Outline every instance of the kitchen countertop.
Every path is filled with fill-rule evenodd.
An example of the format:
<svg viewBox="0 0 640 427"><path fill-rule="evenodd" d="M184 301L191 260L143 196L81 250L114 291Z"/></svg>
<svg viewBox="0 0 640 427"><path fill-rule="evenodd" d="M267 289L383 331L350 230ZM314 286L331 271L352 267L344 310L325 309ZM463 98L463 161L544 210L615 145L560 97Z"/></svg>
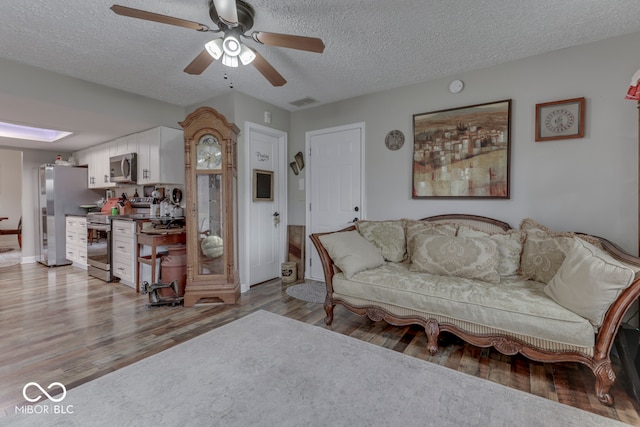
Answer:
<svg viewBox="0 0 640 427"><path fill-rule="evenodd" d="M154 218L152 217L151 217L147 214L127 214L123 215L111 216L112 221L113 220L117 220L136 221L149 221Z"/></svg>
<svg viewBox="0 0 640 427"><path fill-rule="evenodd" d="M139 233L146 234L156 235L173 234L181 234L187 232L185 227L164 228L161 226L156 228L152 227L143 228Z"/></svg>

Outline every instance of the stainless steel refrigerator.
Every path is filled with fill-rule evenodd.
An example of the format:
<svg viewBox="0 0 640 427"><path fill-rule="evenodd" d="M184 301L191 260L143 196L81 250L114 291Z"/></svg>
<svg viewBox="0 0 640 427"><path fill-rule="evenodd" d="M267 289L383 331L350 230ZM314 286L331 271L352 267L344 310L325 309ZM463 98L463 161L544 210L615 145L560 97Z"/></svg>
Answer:
<svg viewBox="0 0 640 427"><path fill-rule="evenodd" d="M39 166L39 214L40 262L48 266L57 266L71 264L66 258L66 214L86 215L86 211L79 206L94 204L100 197L96 191L87 188L88 178L87 168L49 164Z"/></svg>

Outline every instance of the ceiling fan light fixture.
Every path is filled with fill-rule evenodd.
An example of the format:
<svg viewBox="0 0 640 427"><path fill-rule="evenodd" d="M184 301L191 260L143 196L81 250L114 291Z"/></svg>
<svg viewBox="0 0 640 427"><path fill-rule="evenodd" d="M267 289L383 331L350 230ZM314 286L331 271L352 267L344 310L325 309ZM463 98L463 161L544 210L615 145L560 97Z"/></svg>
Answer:
<svg viewBox="0 0 640 427"><path fill-rule="evenodd" d="M243 65L247 65L251 63L256 57L256 54L251 48L244 44L242 44L240 53L238 57L240 61Z"/></svg>
<svg viewBox="0 0 640 427"><path fill-rule="evenodd" d="M213 40L205 44L205 47L208 53L216 60L220 59L222 56L224 52L223 47L223 41L222 37L217 39Z"/></svg>
<svg viewBox="0 0 640 427"><path fill-rule="evenodd" d="M238 56L231 56L229 55L225 52L222 57L222 64L226 66L235 68L238 67L239 63Z"/></svg>
<svg viewBox="0 0 640 427"><path fill-rule="evenodd" d="M238 38L232 35L226 35L223 41L222 47L226 55L235 57L239 55L241 51L241 44Z"/></svg>

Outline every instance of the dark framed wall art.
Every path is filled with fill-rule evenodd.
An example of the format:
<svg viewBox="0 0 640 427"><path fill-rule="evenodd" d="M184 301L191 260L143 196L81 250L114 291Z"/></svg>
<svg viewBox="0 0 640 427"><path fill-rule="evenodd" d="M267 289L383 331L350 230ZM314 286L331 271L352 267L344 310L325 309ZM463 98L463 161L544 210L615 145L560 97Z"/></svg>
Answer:
<svg viewBox="0 0 640 427"><path fill-rule="evenodd" d="M274 188L273 175L273 171L262 170L258 169L253 169L253 201L273 201L273 192Z"/></svg>
<svg viewBox="0 0 640 427"><path fill-rule="evenodd" d="M510 195L510 139L511 99L413 115L414 147L413 151L412 194L413 199L452 198L485 198L508 199Z"/></svg>
<svg viewBox="0 0 640 427"><path fill-rule="evenodd" d="M543 141L567 139L584 137L585 121L585 97L551 102L536 104L536 122L535 141Z"/></svg>

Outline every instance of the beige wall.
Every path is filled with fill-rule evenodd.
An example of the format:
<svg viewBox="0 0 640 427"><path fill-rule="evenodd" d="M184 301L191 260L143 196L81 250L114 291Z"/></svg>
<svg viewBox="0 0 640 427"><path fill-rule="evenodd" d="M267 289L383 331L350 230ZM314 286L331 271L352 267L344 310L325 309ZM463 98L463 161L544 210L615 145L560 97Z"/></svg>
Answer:
<svg viewBox="0 0 640 427"><path fill-rule="evenodd" d="M532 57L506 64L356 98L333 104L292 113L289 153L304 149L305 132L357 122L366 122L366 211L370 219L417 218L444 213L469 213L489 216L504 220L517 227L523 217L531 217L554 229L584 231L613 240L632 253L637 253L638 226L638 112L636 103L624 99L631 77L640 66L638 55L628 55L640 46L640 32L630 35ZM412 115L421 113L490 102L512 98L511 200L412 200L411 195L412 147ZM584 138L538 143L534 142L535 104L577 97L586 97L586 134ZM305 206L297 191L289 188L289 219L291 224L305 224ZM384 135L393 128L403 130L407 141L402 149L392 152L384 147ZM448 92L449 82L458 78L465 82L465 90L455 95Z"/></svg>
<svg viewBox="0 0 640 427"><path fill-rule="evenodd" d="M500 218L516 226L523 217L529 216L553 228L586 231L612 239L631 252L637 252L638 134L637 109L635 103L623 99L631 76L640 66L640 60L627 52L635 52L640 44L640 32L630 35L541 55L506 64L356 98L333 104L291 113L235 91L204 103L217 109L242 130L246 121L262 124L264 111L272 112L271 127L288 132L288 159L304 148L306 131L359 122L366 122L366 212L371 219L418 217L448 212L466 212ZM495 101L513 99L512 123L511 200L411 200L412 114ZM90 110L108 117L124 118L147 128L159 125L174 126L196 107L184 108L162 103L39 70L0 61L3 77L0 90L40 99L44 102L60 102L70 107ZM534 143L534 119L535 103L586 96L586 137L579 139ZM299 190L298 178L306 178L307 168L297 177L289 176L289 224L305 224L305 192ZM33 167L50 160L52 153L29 153L25 150L24 160L23 215L33 215L34 206L27 195L34 189L30 174ZM391 152L384 147L384 135L391 129L401 129L408 138L402 150ZM446 88L454 77L465 81L465 89L457 95L450 94ZM243 134L239 138L239 156L243 156ZM239 189L243 189L243 174L241 169Z"/></svg>

